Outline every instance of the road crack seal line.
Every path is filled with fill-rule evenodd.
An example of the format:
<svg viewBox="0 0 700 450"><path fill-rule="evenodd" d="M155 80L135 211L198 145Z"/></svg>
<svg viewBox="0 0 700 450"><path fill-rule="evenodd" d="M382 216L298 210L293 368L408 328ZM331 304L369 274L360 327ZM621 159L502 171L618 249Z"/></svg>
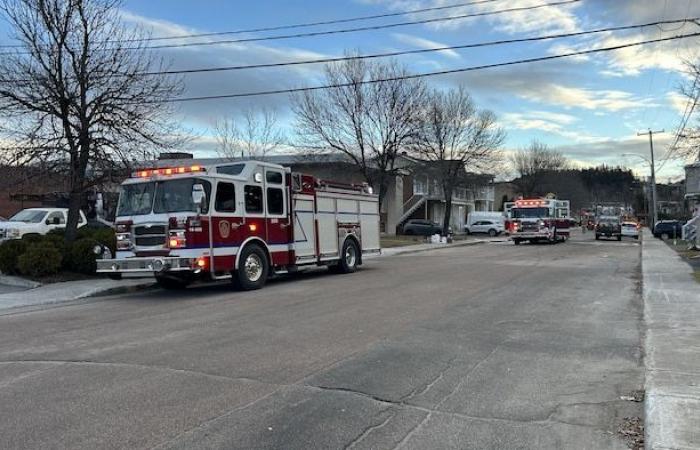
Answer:
<svg viewBox="0 0 700 450"><path fill-rule="evenodd" d="M161 366L148 365L128 363L102 361L82 360L6 360L0 361L0 365L19 364L42 364L65 365L76 365L130 368L169 372L179 374L201 376L228 381L236 381L256 383L272 386L281 386L278 384L245 377L232 377L185 369L179 369Z"/></svg>
<svg viewBox="0 0 700 450"><path fill-rule="evenodd" d="M364 429L362 433L356 438L344 447L344 450L348 450L353 448L362 441L373 432L386 426L398 413L396 409L387 408L381 411L380 415L386 412L391 410L391 411L387 418L378 424L372 425Z"/></svg>
<svg viewBox="0 0 700 450"><path fill-rule="evenodd" d="M504 345L511 339L506 338L494 347L492 351L490 352L469 370L448 394L439 402L435 405L434 409L439 411L440 406L441 406L458 391L469 378L471 374L475 371Z"/></svg>
<svg viewBox="0 0 700 450"><path fill-rule="evenodd" d="M430 381L421 388L421 386L417 387L408 394L400 399L403 403L417 396L424 394L430 390L434 385L442 379L447 371L453 368L453 364L458 359L458 355L449 360L446 364L446 366L434 379ZM463 350L461 345L460 345L459 351Z"/></svg>

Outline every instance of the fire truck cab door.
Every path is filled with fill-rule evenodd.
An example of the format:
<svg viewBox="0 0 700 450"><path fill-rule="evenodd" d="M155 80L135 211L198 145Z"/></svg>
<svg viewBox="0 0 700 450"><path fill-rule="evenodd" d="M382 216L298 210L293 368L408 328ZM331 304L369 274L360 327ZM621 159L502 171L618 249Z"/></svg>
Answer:
<svg viewBox="0 0 700 450"><path fill-rule="evenodd" d="M266 241L270 249L273 265L278 266L285 266L290 264L289 257L290 244L292 231L288 211L288 189L285 177L286 175L284 171L272 168L265 168L265 186L266 208L265 214L266 220Z"/></svg>

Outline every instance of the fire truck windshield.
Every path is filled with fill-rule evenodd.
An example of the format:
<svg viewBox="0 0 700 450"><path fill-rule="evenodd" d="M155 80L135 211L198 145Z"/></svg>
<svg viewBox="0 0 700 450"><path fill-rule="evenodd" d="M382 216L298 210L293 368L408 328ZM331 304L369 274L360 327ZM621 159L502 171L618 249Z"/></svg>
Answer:
<svg viewBox="0 0 700 450"><path fill-rule="evenodd" d="M543 218L549 216L549 209L544 207L539 207L535 208L512 208L511 213L512 218Z"/></svg>
<svg viewBox="0 0 700 450"><path fill-rule="evenodd" d="M196 212L197 208L192 201L192 185L197 184L203 184L208 199L210 197L211 185L208 181L197 178L185 178L155 182L147 182L123 185L121 189L117 214L119 216L145 215L151 213ZM206 205L201 212L206 213L208 209Z"/></svg>

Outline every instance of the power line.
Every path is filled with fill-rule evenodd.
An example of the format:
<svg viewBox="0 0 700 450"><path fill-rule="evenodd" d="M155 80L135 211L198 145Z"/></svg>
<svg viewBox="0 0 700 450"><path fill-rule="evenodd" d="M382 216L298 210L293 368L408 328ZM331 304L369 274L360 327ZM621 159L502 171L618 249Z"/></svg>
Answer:
<svg viewBox="0 0 700 450"><path fill-rule="evenodd" d="M667 24L692 21L696 19L682 19L680 20L670 20L623 26L603 28L577 32L556 34L523 38L490 41L459 45L438 47L426 49L419 49L340 57L334 57L274 63L264 63L248 65L227 66L193 69L186 69L150 72L146 72L141 75L167 75L230 71L265 68L338 62L352 60L382 58L443 51L485 47L527 42L532 42L566 38L608 32L614 32Z"/></svg>
<svg viewBox="0 0 700 450"><path fill-rule="evenodd" d="M462 3L440 6L416 9L393 13L388 13L332 20L312 22L245 29L218 32L198 33L180 35L129 39L108 41L106 42L139 42L183 39L208 37L263 32L291 29L305 28L324 25L330 25L401 16L429 12L440 11L496 2L504 0L480 0ZM0 45L0 48L20 48L20 45Z"/></svg>
<svg viewBox="0 0 700 450"><path fill-rule="evenodd" d="M483 12L410 21L359 27L302 33L235 39L198 42L193 42L173 44L154 45L142 47L124 47L125 50L140 50L144 49L153 50L202 46L208 46L230 44L292 39L340 34L387 29L407 26L465 19L525 11L576 3L582 0L563 0L551 3ZM5 52L0 55L16 55L18 52ZM20 54L28 54L25 52L20 52Z"/></svg>
<svg viewBox="0 0 700 450"><path fill-rule="evenodd" d="M149 49L161 49L200 46L206 46L239 43L243 43L311 37L367 31L377 30L432 23L495 15L532 10L581 2L581 0L564 0L551 3L522 7L511 8L491 11L450 16L394 23L342 29L292 34L240 39L174 44L166 44L144 47ZM143 47L136 47L132 49L139 49Z"/></svg>
<svg viewBox="0 0 700 450"><path fill-rule="evenodd" d="M359 84L372 84L385 82L430 77L434 76L475 71L493 68L537 62L611 51L657 43L700 36L700 32L695 33L617 45L608 47L597 48L561 54L483 65L424 73L377 79L366 80L355 83L344 83L297 88L250 92L207 96L174 98L167 102L182 102L251 97L282 94L347 87Z"/></svg>
<svg viewBox="0 0 700 450"><path fill-rule="evenodd" d="M340 57L333 57L305 60L271 63L264 63L248 65L223 66L204 68L171 70L147 72L136 74L141 76L164 75L176 75L213 72L268 68L338 62L352 60L372 59L453 50L473 48L549 40L609 32L614 32L662 25L667 24L691 22L695 19L685 19L658 21L639 24L611 27L568 33L562 33L549 35L503 40L490 41L450 46L438 47L427 49L420 49ZM18 83L32 81L31 80L0 80L0 83L14 82Z"/></svg>

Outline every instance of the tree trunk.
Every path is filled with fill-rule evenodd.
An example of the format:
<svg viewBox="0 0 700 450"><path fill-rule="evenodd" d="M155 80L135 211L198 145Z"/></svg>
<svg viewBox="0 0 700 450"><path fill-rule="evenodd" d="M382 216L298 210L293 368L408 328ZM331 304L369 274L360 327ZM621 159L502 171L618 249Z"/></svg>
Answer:
<svg viewBox="0 0 700 450"><path fill-rule="evenodd" d="M69 243L76 240L78 224L80 219L80 210L82 205L83 193L75 188L71 190L69 201L69 209L65 232L65 241Z"/></svg>
<svg viewBox="0 0 700 450"><path fill-rule="evenodd" d="M442 228L442 232L443 236L447 236L449 233L450 224L451 220L452 196L452 189L444 189L445 210L443 223Z"/></svg>

